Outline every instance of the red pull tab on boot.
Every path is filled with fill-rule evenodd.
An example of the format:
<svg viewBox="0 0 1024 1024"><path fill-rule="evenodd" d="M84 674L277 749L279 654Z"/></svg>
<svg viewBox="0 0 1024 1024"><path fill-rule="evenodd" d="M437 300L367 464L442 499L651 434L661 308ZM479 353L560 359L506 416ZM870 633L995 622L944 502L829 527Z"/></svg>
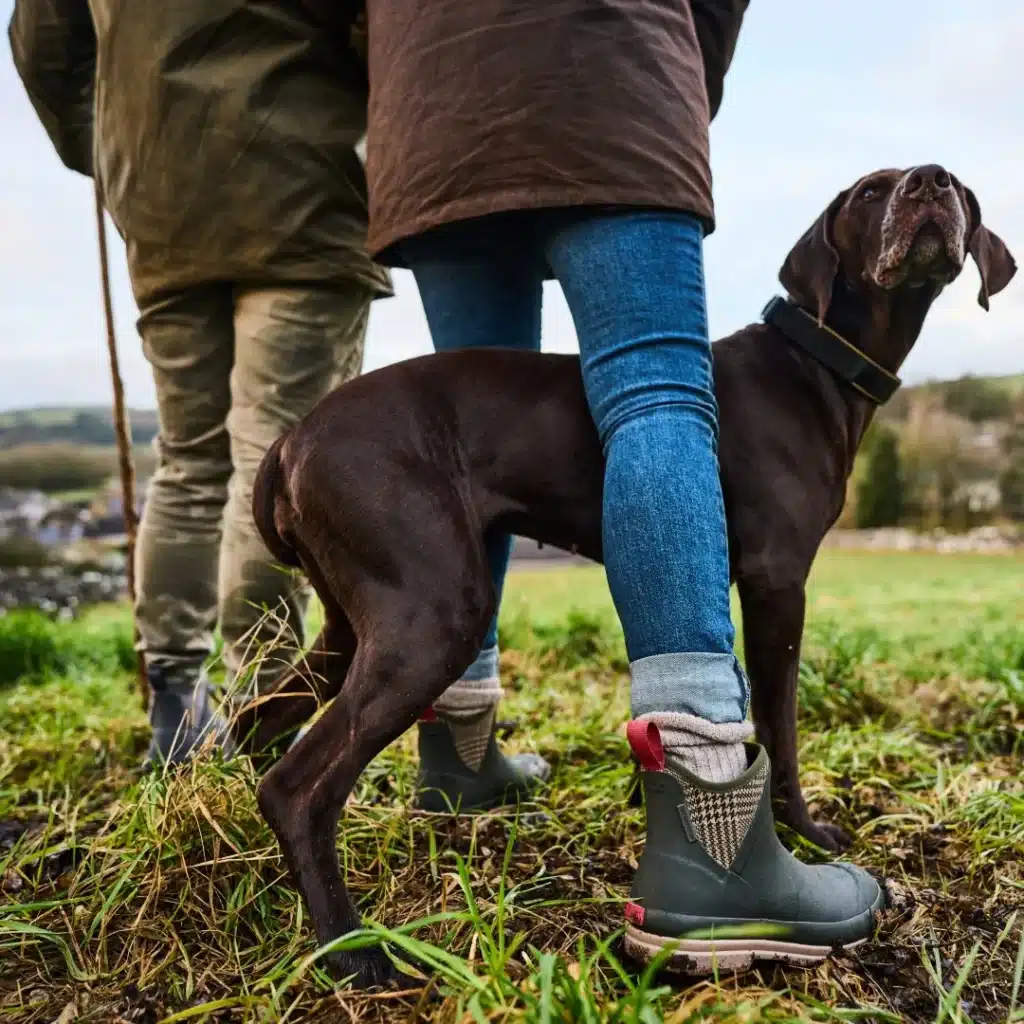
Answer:
<svg viewBox="0 0 1024 1024"><path fill-rule="evenodd" d="M437 720L437 714L432 705L431 705L420 715L419 720L421 722L433 722Z"/></svg>
<svg viewBox="0 0 1024 1024"><path fill-rule="evenodd" d="M643 770L659 772L664 770L665 764L665 757L659 729L653 722L633 720L627 724L627 738L635 757Z"/></svg>
<svg viewBox="0 0 1024 1024"><path fill-rule="evenodd" d="M625 904L624 913L626 920L630 923L638 927L643 927L645 919L645 912L643 907L633 902L629 902Z"/></svg>

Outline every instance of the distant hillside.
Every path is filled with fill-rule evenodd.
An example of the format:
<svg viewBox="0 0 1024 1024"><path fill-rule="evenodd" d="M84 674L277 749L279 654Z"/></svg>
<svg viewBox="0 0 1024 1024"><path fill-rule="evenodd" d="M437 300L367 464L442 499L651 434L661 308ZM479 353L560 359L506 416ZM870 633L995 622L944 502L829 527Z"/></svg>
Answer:
<svg viewBox="0 0 1024 1024"><path fill-rule="evenodd" d="M912 409L924 402L933 407L943 408L949 414L976 424L988 422L1007 422L1015 412L1024 412L1024 374L1002 376L978 377L969 375L953 380L928 382L900 389L881 411L880 418L892 422L902 422L907 420Z"/></svg>
<svg viewBox="0 0 1024 1024"><path fill-rule="evenodd" d="M0 414L0 449L7 449L23 445L58 444L73 444L94 447L112 446L115 442L111 410L99 407L76 408L72 406L11 411ZM130 410L133 440L137 444L148 444L157 433L157 418L155 410Z"/></svg>
<svg viewBox="0 0 1024 1024"><path fill-rule="evenodd" d="M950 414L976 424L993 421L1008 421L1014 409L1024 403L1024 374L993 377L964 377L952 381L930 382L900 389L882 411L881 418L895 424L906 421L912 409L923 400L933 407L940 407ZM111 410L100 407L58 407L13 411L0 414L0 449L29 444L70 443L98 447L114 445ZM131 410L130 414L134 442L138 445L148 444L157 432L156 410Z"/></svg>

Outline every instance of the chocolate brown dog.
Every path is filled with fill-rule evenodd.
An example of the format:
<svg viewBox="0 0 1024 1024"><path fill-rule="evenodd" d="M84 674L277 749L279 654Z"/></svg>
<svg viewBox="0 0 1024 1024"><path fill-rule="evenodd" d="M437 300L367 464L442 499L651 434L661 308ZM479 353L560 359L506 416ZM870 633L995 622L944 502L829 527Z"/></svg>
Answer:
<svg viewBox="0 0 1024 1024"><path fill-rule="evenodd" d="M337 699L310 731L266 774L257 794L323 944L360 926L342 879L335 846L339 812L360 773L375 755L410 728L475 657L496 604L482 544L487 529L501 529L601 560L602 452L584 397L578 358L491 350L427 356L370 373L338 389L269 451L258 474L254 504L255 521L268 547L283 564L303 568L325 606L325 625L309 656L284 676L273 696L247 710L235 725L242 748L264 752L308 718L322 700ZM983 225L976 196L942 167L931 165L870 174L838 195L787 256L779 277L791 299L770 304L765 320L714 344L715 380L720 412L720 464L727 510L732 571L740 593L755 727L771 758L778 819L830 850L846 842L841 830L812 820L800 791L796 744L797 673L805 605L804 585L821 540L841 511L854 454L875 409L899 384L895 374L915 342L932 301L972 255L981 276L980 305L1008 285L1017 267L1003 243ZM331 970L367 985L391 978L392 966L378 951L334 955Z"/></svg>

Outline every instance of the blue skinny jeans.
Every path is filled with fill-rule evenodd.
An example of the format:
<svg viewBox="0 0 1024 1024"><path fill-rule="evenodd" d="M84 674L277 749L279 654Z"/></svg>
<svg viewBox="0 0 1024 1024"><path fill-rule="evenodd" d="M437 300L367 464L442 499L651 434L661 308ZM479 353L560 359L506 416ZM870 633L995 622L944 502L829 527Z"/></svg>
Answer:
<svg viewBox="0 0 1024 1024"><path fill-rule="evenodd" d="M542 285L548 267L562 288L577 331L585 391L606 457L602 540L608 584L622 626L631 667L631 706L633 717L652 712L685 712L719 724L746 718L749 686L733 652L735 634L730 616L727 532L717 459L717 406L714 395L703 276L703 230L698 218L679 212L560 210L501 216L466 222L408 240L401 251L417 282L436 351L478 347L540 349ZM487 538L488 558L499 602L511 551L511 538L498 533ZM478 658L463 678L477 679L497 675L497 614Z"/></svg>

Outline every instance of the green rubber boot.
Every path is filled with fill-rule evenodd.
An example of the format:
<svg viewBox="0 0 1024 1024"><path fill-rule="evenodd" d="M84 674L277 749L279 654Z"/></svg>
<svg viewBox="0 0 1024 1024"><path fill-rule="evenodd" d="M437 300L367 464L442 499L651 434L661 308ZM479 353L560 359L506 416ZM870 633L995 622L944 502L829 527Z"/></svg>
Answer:
<svg viewBox="0 0 1024 1024"><path fill-rule="evenodd" d="M849 864L805 865L788 852L777 837L770 799L770 764L764 747L747 745L749 769L739 779L722 785L702 781L664 754L656 725L633 721L626 730L642 771L647 818L647 842L638 866L627 908L626 950L633 958L646 962L667 947L671 948L671 965L689 974L744 970L758 959L808 966L822 962L834 951L859 945L873 936L878 912L885 908L885 892L869 874Z"/></svg>
<svg viewBox="0 0 1024 1024"><path fill-rule="evenodd" d="M538 755L526 753L508 757L502 753L497 743L492 714L492 723L478 767L471 768L459 753L451 726L439 715L418 723L418 744L420 764L415 805L420 810L439 813L483 811L515 803L530 796L550 775L550 765Z"/></svg>

